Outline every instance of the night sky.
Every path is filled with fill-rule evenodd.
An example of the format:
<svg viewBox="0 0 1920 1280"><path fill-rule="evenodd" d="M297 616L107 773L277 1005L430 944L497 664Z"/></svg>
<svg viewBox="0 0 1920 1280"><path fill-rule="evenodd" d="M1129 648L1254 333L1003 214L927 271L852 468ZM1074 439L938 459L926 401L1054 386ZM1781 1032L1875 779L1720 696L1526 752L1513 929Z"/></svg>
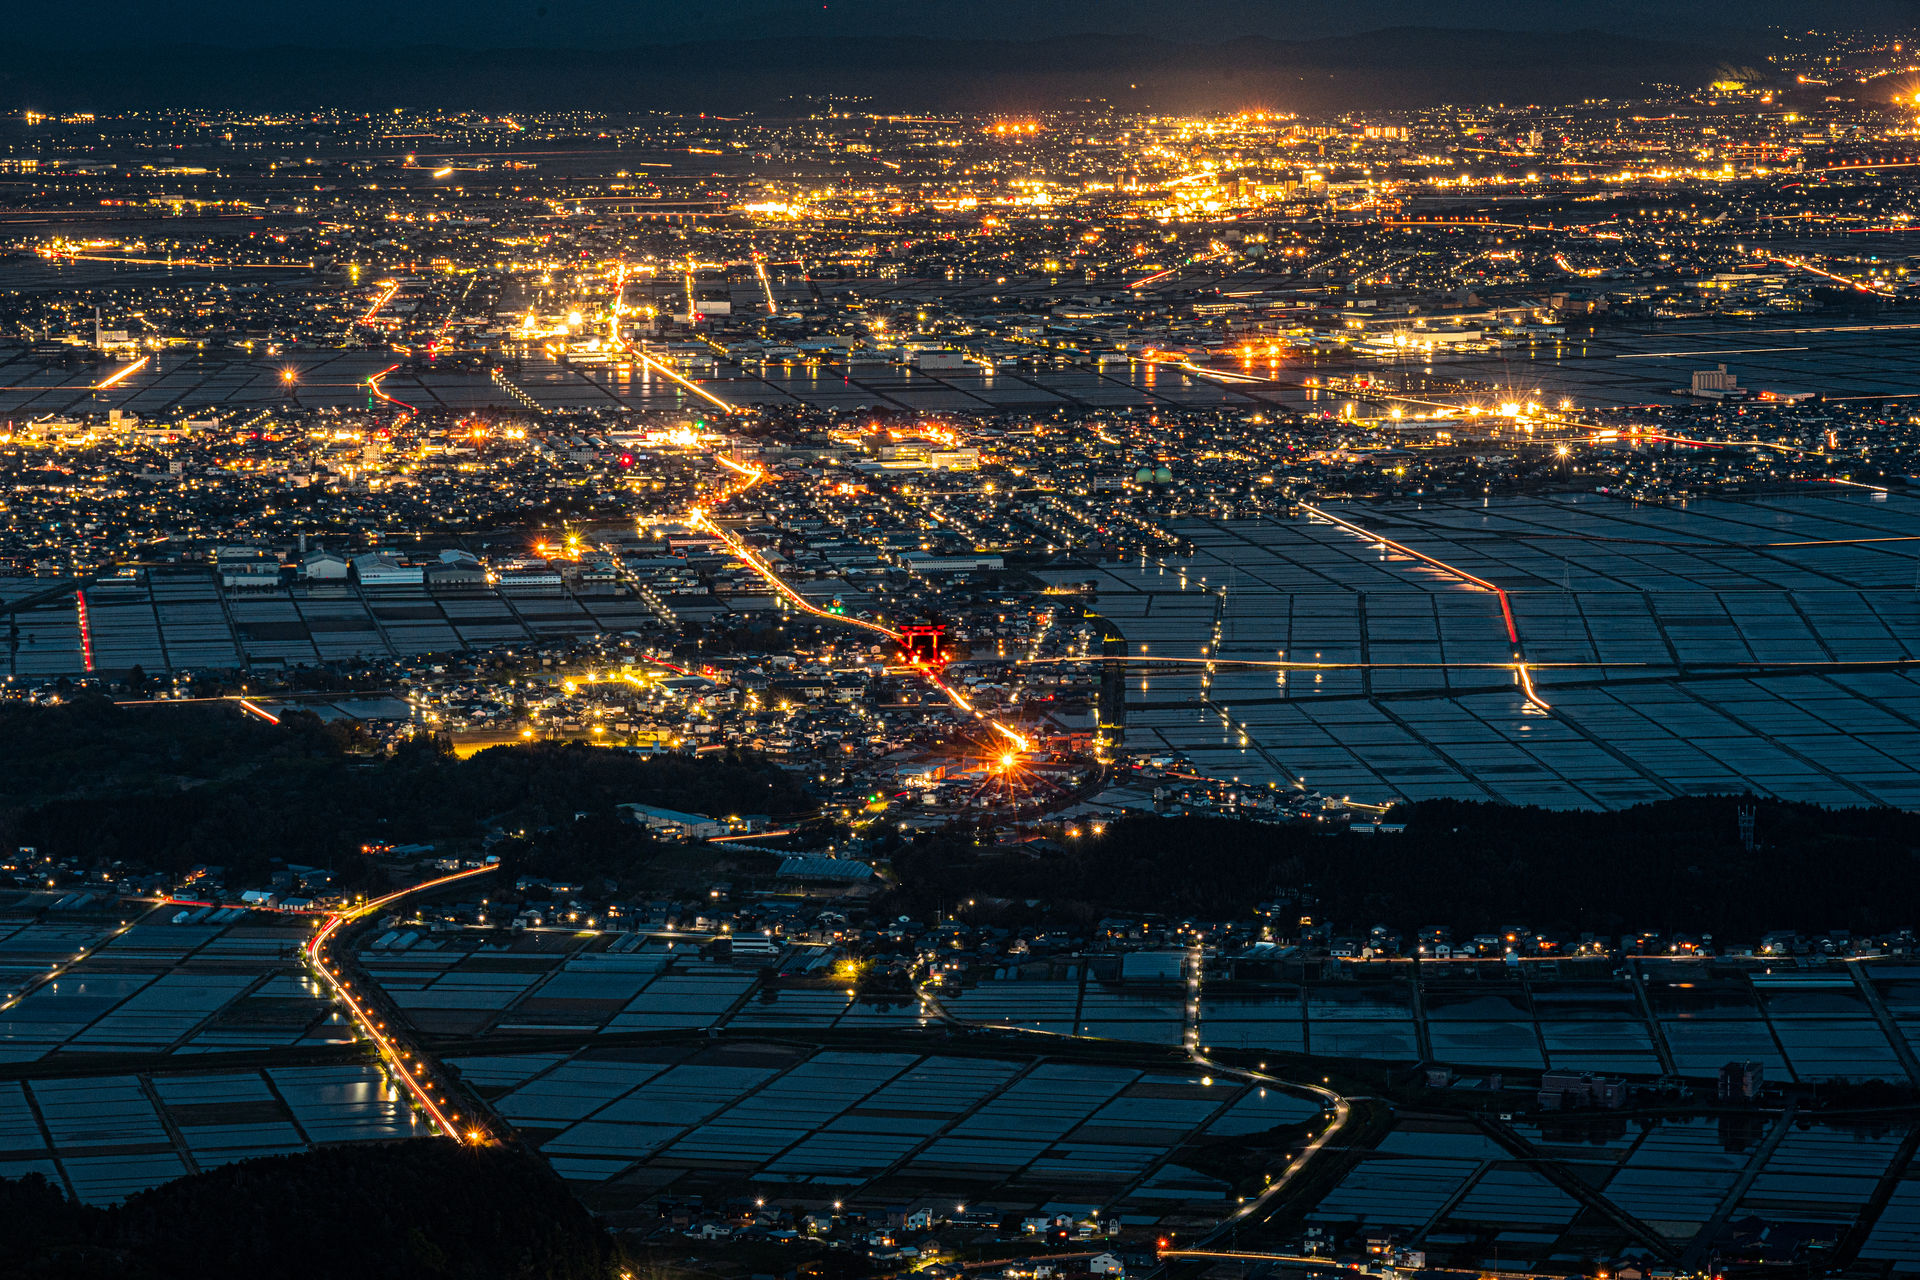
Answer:
<svg viewBox="0 0 1920 1280"><path fill-rule="evenodd" d="M248 0L106 0L88 6L82 21L58 5L19 6L7 19L12 37L55 48L204 43L244 46L291 44L341 48L365 44L428 43L476 47L604 47L670 41L802 35L898 35L1017 39L1082 33L1151 34L1188 40L1260 35L1293 39L1349 34L1398 24L1539 31L1597 28L1645 37L1705 40L1775 24L1899 28L1920 20L1920 0L1504 0L1117 0L619 0Z"/></svg>

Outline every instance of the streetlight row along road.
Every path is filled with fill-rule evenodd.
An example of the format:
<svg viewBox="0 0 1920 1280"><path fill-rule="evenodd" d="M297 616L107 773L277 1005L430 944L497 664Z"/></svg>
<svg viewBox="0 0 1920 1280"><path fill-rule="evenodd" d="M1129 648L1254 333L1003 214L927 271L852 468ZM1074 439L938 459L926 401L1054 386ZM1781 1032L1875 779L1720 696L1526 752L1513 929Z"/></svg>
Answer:
<svg viewBox="0 0 1920 1280"><path fill-rule="evenodd" d="M460 1129L458 1114L447 1112L444 1098L435 1098L434 1064L408 1046L376 1019L369 1003L356 997L342 976L340 966L327 955L327 946L344 925L364 918L395 903L402 898L496 871L498 863L457 872L410 886L358 906L328 915L307 946L306 955L315 973L330 986L338 1000L348 1009L361 1033L374 1044L385 1066L407 1089L440 1132L465 1145L488 1145L497 1139L476 1123Z"/></svg>

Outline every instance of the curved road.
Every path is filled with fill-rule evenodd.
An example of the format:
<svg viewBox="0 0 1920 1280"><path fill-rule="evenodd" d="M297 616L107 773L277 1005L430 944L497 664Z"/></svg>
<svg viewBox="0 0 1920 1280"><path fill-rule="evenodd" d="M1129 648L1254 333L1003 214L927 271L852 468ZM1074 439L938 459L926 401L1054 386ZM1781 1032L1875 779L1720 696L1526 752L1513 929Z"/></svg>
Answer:
<svg viewBox="0 0 1920 1280"><path fill-rule="evenodd" d="M496 864L431 879L327 916L304 951L309 964L352 1016L360 1033L375 1046L385 1068L407 1089L438 1132L463 1144L486 1145L512 1140L510 1134L494 1134L491 1122L455 1111L454 1094L437 1063L413 1044L398 1024L390 1027L377 1006L385 998L369 979L362 979L368 990L356 992L341 962L328 950L346 925L365 919L412 896L496 871ZM1306 1095L1321 1103L1332 1119L1257 1195L1246 1201L1191 1247L1202 1251L1267 1208L1295 1182L1352 1118L1352 1101L1328 1087L1279 1078L1264 1071L1213 1060L1199 1042L1204 950L1198 942L1189 946L1182 960L1186 996L1183 1047L1192 1064L1206 1073ZM923 1012L951 1026L1075 1040L1100 1041L1099 1037L1046 1032L999 1023L970 1022L949 1012L925 983L916 992Z"/></svg>
<svg viewBox="0 0 1920 1280"><path fill-rule="evenodd" d="M356 995L339 962L329 954L328 948L344 925L363 919L408 897L498 870L498 863L425 881L326 917L305 950L308 963L351 1014L360 1033L373 1043L386 1069L405 1086L438 1131L462 1144L486 1145L499 1140L484 1122L449 1109L454 1105L437 1063L416 1049L397 1026L391 1029L373 1006L381 997L376 986L374 992Z"/></svg>
<svg viewBox="0 0 1920 1280"><path fill-rule="evenodd" d="M1191 1062L1210 1076L1224 1076L1261 1086L1287 1090L1313 1097L1332 1113L1332 1121L1287 1164L1258 1195L1248 1200L1197 1243L1203 1249L1266 1208L1297 1179L1319 1153L1347 1126L1352 1114L1352 1100L1327 1087L1280 1078L1259 1070L1222 1063L1208 1056L1199 1039L1203 948L1197 943L1188 948L1182 965L1186 994L1183 1046ZM951 1026L1073 1040L1102 1041L1100 1037L1042 1031L1004 1023L972 1022L953 1015L924 983L915 990L923 1011Z"/></svg>

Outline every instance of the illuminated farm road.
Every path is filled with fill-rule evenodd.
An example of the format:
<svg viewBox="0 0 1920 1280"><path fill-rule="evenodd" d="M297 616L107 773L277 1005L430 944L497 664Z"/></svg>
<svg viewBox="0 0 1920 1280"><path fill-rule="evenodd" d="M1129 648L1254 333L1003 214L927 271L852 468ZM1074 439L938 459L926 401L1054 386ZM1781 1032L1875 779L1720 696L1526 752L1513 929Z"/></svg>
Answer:
<svg viewBox="0 0 1920 1280"><path fill-rule="evenodd" d="M706 506L694 506L686 518L691 527L704 528L719 537L731 553L769 583L789 604L802 612L824 621L857 627L899 643L902 633L880 624L821 610L785 581L759 555L714 519ZM1030 739L1011 726L977 709L965 694L945 681L937 670L915 662L915 672L945 696L954 708L989 728L1016 751L1030 750ZM715 460L743 477L715 495L714 502L720 504L769 478L766 472L745 467L714 454Z"/></svg>
<svg viewBox="0 0 1920 1280"><path fill-rule="evenodd" d="M1491 692L1488 665L1512 664L1514 653L1496 595L1340 527L1301 521L1186 521L1175 529L1197 547L1193 560L1163 565L1138 561L1045 573L1051 581L1097 580L1100 612L1126 639L1128 659L1188 661L1128 672L1128 750L1181 756L1200 774L1313 789L1370 803L1453 796L1567 807L1619 807L1675 795L1744 791L1833 804L1920 805L1920 679L1898 666L1920 654L1920 617L1912 609L1918 503L1849 489L1811 485L1789 496L1643 507L1597 495L1320 506L1398 545L1422 552L1504 590L1535 688L1553 712L1531 710L1520 687ZM1345 669L1283 670L1253 663L1352 664ZM1780 666L1775 675L1729 670L1730 663Z"/></svg>
<svg viewBox="0 0 1920 1280"><path fill-rule="evenodd" d="M1521 639L1515 623L1509 596L1504 589L1493 583L1424 553L1375 533L1345 518L1303 502L1301 508L1311 515L1329 522L1383 548L1417 560L1426 565L1481 589L1494 593L1498 599L1508 639L1515 651L1513 668L1529 705L1543 711L1551 709L1535 692L1523 655Z"/></svg>
<svg viewBox="0 0 1920 1280"><path fill-rule="evenodd" d="M338 1001L350 1012L361 1034L373 1044L385 1068L413 1097L437 1131L460 1142L482 1144L497 1140L471 1116L462 1119L435 1063L414 1047L397 1026L389 1028L377 1005L377 993L358 992L329 947L334 937L345 924L374 914L406 898L498 870L497 863L425 881L328 917L305 949L313 972L329 985Z"/></svg>

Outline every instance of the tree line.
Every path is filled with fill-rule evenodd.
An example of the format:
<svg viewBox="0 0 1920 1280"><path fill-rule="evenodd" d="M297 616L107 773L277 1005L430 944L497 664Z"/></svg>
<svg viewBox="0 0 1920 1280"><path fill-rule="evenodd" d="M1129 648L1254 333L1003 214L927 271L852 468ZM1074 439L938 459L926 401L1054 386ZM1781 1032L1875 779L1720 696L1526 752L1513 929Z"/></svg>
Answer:
<svg viewBox="0 0 1920 1280"><path fill-rule="evenodd" d="M597 833L616 863L646 837L614 823L617 805L636 802L722 816L747 812L782 816L807 811L813 803L794 776L761 759L739 754L645 757L579 743L537 743L495 747L460 760L442 740L417 737L390 754L368 749L352 729L295 710L273 726L223 705L117 707L100 698L49 707L0 704L0 848L30 845L51 856L182 871L200 864L222 865L238 877L261 876L275 861L334 868L344 886L365 873L364 845L442 842L473 847L489 829L531 840L575 825L581 814L593 819L579 837Z"/></svg>
<svg viewBox="0 0 1920 1280"><path fill-rule="evenodd" d="M1468 934L1516 924L1542 930L1606 933L1651 930L1751 941L1767 930L1883 932L1914 926L1920 897L1920 814L1881 808L1832 809L1751 797L1678 798L1611 812L1569 811L1440 800L1397 806L1387 819L1406 826L1399 834L1365 835L1206 817L1128 817L1109 824L1102 836L1002 848L956 835L926 837L901 846L892 856L898 884L889 909L923 917L971 897L1042 901L1056 911L1089 920L1111 911L1217 918L1243 915L1257 903L1285 893L1298 895L1340 931L1384 924L1407 931L1438 923ZM1738 810L1755 809L1757 840L1750 850L1741 839Z"/></svg>

